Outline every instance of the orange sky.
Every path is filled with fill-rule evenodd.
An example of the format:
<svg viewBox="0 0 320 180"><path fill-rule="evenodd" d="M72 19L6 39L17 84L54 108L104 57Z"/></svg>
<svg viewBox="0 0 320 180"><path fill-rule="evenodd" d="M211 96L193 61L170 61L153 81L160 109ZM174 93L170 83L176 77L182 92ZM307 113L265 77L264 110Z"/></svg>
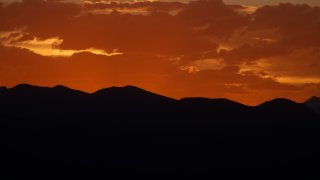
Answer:
<svg viewBox="0 0 320 180"><path fill-rule="evenodd" d="M79 3L72 3L56 0L25 0L21 2L0 5L0 85L11 87L17 84L24 83L43 86L53 86L60 84L85 91L92 92L104 87L132 85L167 96L177 98L196 96L215 98L227 98L251 105L255 105L267 100L279 97L289 98L300 102L314 95L320 96L320 8L303 4L281 4L258 7L238 5L226 5L220 0L204 0L187 3L175 2L157 2L109 3L94 1Z"/></svg>

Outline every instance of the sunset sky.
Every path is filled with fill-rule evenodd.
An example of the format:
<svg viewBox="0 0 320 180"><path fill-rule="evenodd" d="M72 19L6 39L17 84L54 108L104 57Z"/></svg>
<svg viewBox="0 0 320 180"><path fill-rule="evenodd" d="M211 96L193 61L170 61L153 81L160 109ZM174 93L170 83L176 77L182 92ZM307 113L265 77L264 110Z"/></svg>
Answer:
<svg viewBox="0 0 320 180"><path fill-rule="evenodd" d="M282 97L301 102L312 96L320 96L320 6L320 0L205 0L195 1L123 1L87 0L28 0L16 1L0 0L0 86L11 87L21 83L26 83L42 86L53 86L60 84L76 89L92 92L104 87L132 85L160 94L175 98L195 96L214 98L226 98L250 105L255 105L274 98Z"/></svg>

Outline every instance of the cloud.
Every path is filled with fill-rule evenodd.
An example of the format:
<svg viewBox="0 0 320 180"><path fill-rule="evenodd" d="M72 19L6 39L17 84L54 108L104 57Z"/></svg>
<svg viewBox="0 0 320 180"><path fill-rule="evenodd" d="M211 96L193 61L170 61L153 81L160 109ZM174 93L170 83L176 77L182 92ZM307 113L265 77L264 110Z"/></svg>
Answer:
<svg viewBox="0 0 320 180"><path fill-rule="evenodd" d="M262 59L259 59L253 62L249 63L245 63L240 66L240 73L252 72L259 75L263 77L271 78L278 82L288 84L308 84L313 83L317 84L320 83L320 78L319 74L320 70L320 65L319 61L320 57L320 48L306 48L304 49L300 49L292 52L286 56L279 56Z"/></svg>
<svg viewBox="0 0 320 180"><path fill-rule="evenodd" d="M97 2L89 1L84 1L85 10L87 13L100 14L109 14L115 11L124 14L134 14L149 15L150 13L159 12L166 12L172 15L176 15L178 12L182 10L185 5L184 3L178 2L172 2L150 1L140 1L132 3L133 2L119 2L115 1L111 2L105 2L101 1Z"/></svg>
<svg viewBox="0 0 320 180"><path fill-rule="evenodd" d="M249 0L251 1L245 0L224 0L225 3L230 4L239 4L246 5L257 6L272 5L276 5L280 3L285 3L289 2L295 4L307 4L315 6L320 6L320 2L317 0L289 0L262 0L264 1L258 0Z"/></svg>
<svg viewBox="0 0 320 180"><path fill-rule="evenodd" d="M258 7L250 7L239 4L227 5L220 0L204 0L189 2L115 2L95 1L85 2L50 0L26 0L0 6L0 84L11 86L22 83L51 86L62 84L87 91L91 91L110 86L136 85L151 91L176 98L188 96L221 97L240 101L247 104L256 104L275 97L286 97L301 101L312 95L320 95L319 43L320 23L319 8L306 5L283 4Z"/></svg>
<svg viewBox="0 0 320 180"><path fill-rule="evenodd" d="M71 18L77 15L81 12L81 8L77 5L72 3L63 3L56 1L32 0L23 0L21 3L17 2L9 4L2 9L2 15L0 18L1 25L0 27L0 31L8 31L17 28L27 27L28 30L32 31L36 31L43 36L43 33L47 34L50 31L54 31L60 27Z"/></svg>
<svg viewBox="0 0 320 180"><path fill-rule="evenodd" d="M196 73L190 73L180 70L171 60L153 55L141 54L125 54L121 56L101 56L90 53L77 53L70 57L58 57L54 59L45 56L41 56L24 49L0 46L1 61L0 64L0 82L8 86L13 86L20 83L28 83L45 86L53 86L57 84L63 84L74 88L92 92L103 87L116 86L121 86L131 84L141 87L154 92L176 98L180 98L188 96L198 96L216 98L228 98L248 104L257 104L273 97L287 97L300 100L311 95L317 91L318 86L300 86L286 85L275 81L271 78L262 78L253 73L239 74L239 68L235 66L227 66L219 70L215 69L207 69L199 71ZM304 92L299 96L292 94ZM303 93L307 91L310 93Z"/></svg>
<svg viewBox="0 0 320 180"><path fill-rule="evenodd" d="M201 59L194 61L189 65L185 66L181 66L180 69L182 70L186 70L190 73L194 73L205 70L219 70L223 69L226 65L223 61L222 59Z"/></svg>
<svg viewBox="0 0 320 180"><path fill-rule="evenodd" d="M91 48L81 50L61 49L59 47L63 42L63 40L58 37L54 37L42 40L35 37L33 37L28 34L27 34L20 29L20 30L5 32L0 32L1 35L0 38L2 45L9 47L16 47L20 48L27 49L37 54L44 56L51 56L55 57L60 56L64 56L68 57L71 56L76 53L85 52L89 52L93 54L107 56L121 55L124 54L120 52L119 53L117 49L113 49L112 52L108 53L104 50L101 49Z"/></svg>
<svg viewBox="0 0 320 180"><path fill-rule="evenodd" d="M179 18L181 22L193 27L206 26L203 30L202 35L214 37L224 37L231 34L235 30L240 27L245 25L249 22L249 18L244 14L238 12L239 7L225 5L222 0L202 0L198 1L193 1L188 4L177 14L177 18Z"/></svg>
<svg viewBox="0 0 320 180"><path fill-rule="evenodd" d="M265 6L259 9L255 12L253 17L254 21L250 24L249 29L266 29L277 28L283 37L282 42L284 46L295 47L295 48L313 46L320 46L320 38L318 35L320 28L320 19L319 21L320 13L320 7L312 7L305 4L295 5L288 3L285 4L280 4L276 6Z"/></svg>

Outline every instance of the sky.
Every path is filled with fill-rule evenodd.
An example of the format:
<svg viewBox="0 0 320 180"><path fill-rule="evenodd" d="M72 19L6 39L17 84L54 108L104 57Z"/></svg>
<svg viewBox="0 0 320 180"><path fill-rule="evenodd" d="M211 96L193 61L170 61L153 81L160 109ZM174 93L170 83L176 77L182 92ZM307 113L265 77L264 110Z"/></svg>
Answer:
<svg viewBox="0 0 320 180"><path fill-rule="evenodd" d="M191 97L226 98L250 105L256 105L265 101L280 97L302 102L312 96L320 96L320 10L318 1L291 1L287 3L277 4L281 1L254 0L240 1L204 0L188 2L179 2L171 1L153 2L149 1L113 2L98 0L93 1L37 0L25 0L0 4L0 86L12 87L22 83L51 87L59 84L91 93L105 87L133 85L163 95L175 98Z"/></svg>
<svg viewBox="0 0 320 180"><path fill-rule="evenodd" d="M225 3L232 4L238 4L247 5L258 6L269 5L273 5L281 3L285 3L302 4L308 4L314 6L320 6L320 1L318 0L224 0Z"/></svg>
<svg viewBox="0 0 320 180"><path fill-rule="evenodd" d="M227 4L239 4L244 5L259 6L268 5L272 5L280 3L289 3L300 4L305 3L314 6L320 6L320 1L318 0L222 0ZM0 0L0 2L8 3L12 2L21 1L23 0ZM134 2L139 0L120 0L117 2ZM73 2L80 2L84 0L66 0L64 1ZM176 0L164 0L162 1L169 2L173 2ZM178 0L181 2L188 2L191 0ZM91 1L89 0L88 0L86 1Z"/></svg>

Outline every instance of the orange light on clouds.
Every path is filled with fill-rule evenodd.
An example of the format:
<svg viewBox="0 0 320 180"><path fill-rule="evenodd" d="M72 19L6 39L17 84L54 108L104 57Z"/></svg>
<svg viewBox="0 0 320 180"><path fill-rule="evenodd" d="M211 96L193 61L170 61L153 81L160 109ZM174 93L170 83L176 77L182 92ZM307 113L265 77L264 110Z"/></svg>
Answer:
<svg viewBox="0 0 320 180"><path fill-rule="evenodd" d="M2 45L9 47L14 47L27 49L37 54L44 56L50 56L57 57L61 56L65 57L69 57L76 53L87 52L89 52L93 54L107 56L121 55L124 54L120 52L119 53L117 49L113 49L112 52L109 53L104 50L100 49L93 48L89 48L81 50L60 49L59 46L63 43L63 39L61 39L58 37L54 37L42 40L38 38L34 37L32 39L24 40L20 40L18 39L22 38L27 35L22 31L24 30L15 30L17 31L1 32L0 33L0 39L2 39Z"/></svg>
<svg viewBox="0 0 320 180"><path fill-rule="evenodd" d="M40 1L24 1L0 5L0 85L11 86L22 83L46 86L64 85L90 92L110 86L134 85L156 93L176 98L195 96L214 98L227 98L247 104L254 105L273 98L281 97L302 101L312 96L320 96L320 20L320 9L312 6L291 3L264 6L253 4L227 3L221 0L209 1L175 2L171 1L160 2L142 1L123 2L63 1Z"/></svg>

